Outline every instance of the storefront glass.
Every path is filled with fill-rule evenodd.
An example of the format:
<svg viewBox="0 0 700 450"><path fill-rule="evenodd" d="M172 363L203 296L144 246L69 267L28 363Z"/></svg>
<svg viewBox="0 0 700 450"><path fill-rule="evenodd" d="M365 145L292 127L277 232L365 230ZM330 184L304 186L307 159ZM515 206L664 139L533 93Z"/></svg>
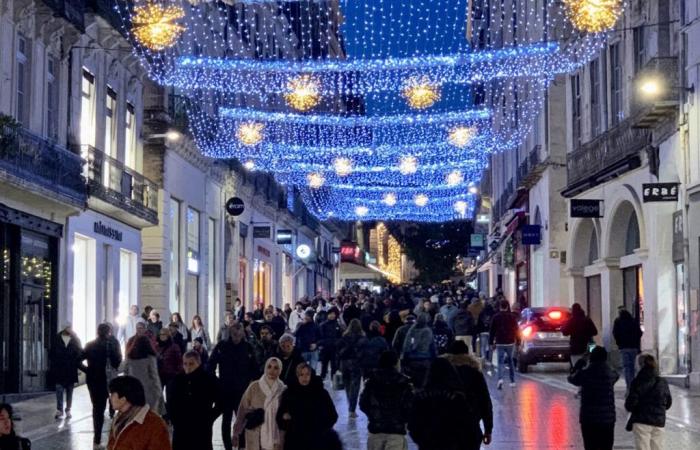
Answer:
<svg viewBox="0 0 700 450"><path fill-rule="evenodd" d="M623 269L624 305L632 314L638 322L644 331L644 298L643 283L642 266L635 266Z"/></svg>
<svg viewBox="0 0 700 450"><path fill-rule="evenodd" d="M179 302L180 274L180 221L181 205L179 201L171 198L170 201L170 254L169 307L170 311L180 311L180 306Z"/></svg>
<svg viewBox="0 0 700 450"><path fill-rule="evenodd" d="M261 303L267 306L271 304L270 292L271 290L271 265L268 263L259 259L254 259L254 278L253 295L255 304Z"/></svg>
<svg viewBox="0 0 700 450"><path fill-rule="evenodd" d="M95 240L75 233L73 247L73 281L72 304L72 323L74 331L83 343L87 342L95 338L97 324L96 319L96 277L95 273L96 267L96 245Z"/></svg>
<svg viewBox="0 0 700 450"><path fill-rule="evenodd" d="M683 263L675 264L676 291L677 349L678 373L687 373L689 368L688 335L688 327L686 299L684 286L685 268Z"/></svg>
<svg viewBox="0 0 700 450"><path fill-rule="evenodd" d="M117 323L125 323L131 305L137 305L137 285L138 281L137 274L137 255L134 253L121 248L120 253L119 292L119 297L117 315Z"/></svg>

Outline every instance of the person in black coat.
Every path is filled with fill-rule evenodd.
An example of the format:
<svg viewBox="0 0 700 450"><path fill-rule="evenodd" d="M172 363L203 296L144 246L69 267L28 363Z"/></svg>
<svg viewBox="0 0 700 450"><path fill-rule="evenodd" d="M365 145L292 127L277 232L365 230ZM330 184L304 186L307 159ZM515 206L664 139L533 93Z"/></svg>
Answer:
<svg viewBox="0 0 700 450"><path fill-rule="evenodd" d="M321 379L325 379L328 372L329 364L331 376L336 373L338 369L337 348L337 344L342 335L342 328L338 320L338 309L334 307L327 312L327 318L320 326L320 330L321 338L320 343Z"/></svg>
<svg viewBox="0 0 700 450"><path fill-rule="evenodd" d="M359 404L361 411L367 415L369 436L367 444L368 448L406 448L406 427L413 397L413 388L408 377L400 373L397 369L399 358L397 353L391 349L381 353L378 369L370 374L361 395Z"/></svg>
<svg viewBox="0 0 700 450"><path fill-rule="evenodd" d="M362 369L364 378L366 379L372 371L378 369L380 357L383 352L389 349L389 346L384 338L380 333L380 325L378 321L372 321L370 324L366 343L361 353L360 362Z"/></svg>
<svg viewBox="0 0 700 450"><path fill-rule="evenodd" d="M5 450L31 450L31 443L28 439L18 436L17 435L14 428L13 415L13 409L11 405L4 403L0 403L0 449Z"/></svg>
<svg viewBox="0 0 700 450"><path fill-rule="evenodd" d="M101 444L102 430L104 423L104 413L109 396L108 389L109 381L107 375L108 371L116 372L122 360L121 352L118 341L112 337L112 326L107 323L101 323L97 329L97 338L87 344L81 356L81 360L87 360L87 367L81 365L81 369L86 373L86 382L93 407L92 411L93 425L93 443L98 446Z"/></svg>
<svg viewBox="0 0 700 450"><path fill-rule="evenodd" d="M663 448L663 435L666 419L666 411L672 406L672 399L668 383L665 379L659 376L657 362L651 354L641 354L638 358L639 372L632 382L625 403L625 409L632 414L629 421L633 428L637 448Z"/></svg>
<svg viewBox="0 0 700 450"><path fill-rule="evenodd" d="M562 334L565 336L570 336L570 356L572 367L587 352L589 343L592 343L593 339L598 333L596 326L590 318L586 316L580 304L574 303L572 306L572 311L571 318L566 322L562 328Z"/></svg>
<svg viewBox="0 0 700 450"><path fill-rule="evenodd" d="M283 363L282 371L280 375L280 379L288 388L298 382L296 375L296 367L304 361L295 345L295 339L293 335L285 333L280 339L277 347L272 356L279 358Z"/></svg>
<svg viewBox="0 0 700 450"><path fill-rule="evenodd" d="M359 319L353 319L349 324L338 345L338 353L344 386L348 403L349 412L349 416L352 420L358 416L355 411L359 396L362 376L361 361L362 353L367 343L367 340L364 333Z"/></svg>
<svg viewBox="0 0 700 450"><path fill-rule="evenodd" d="M218 379L212 374L205 371L202 365L199 352L189 351L183 357L184 373L178 374L172 382L167 386L167 412L173 426L173 450L188 450L193 449L212 450L212 425L221 412L219 403L220 395Z"/></svg>
<svg viewBox="0 0 700 450"><path fill-rule="evenodd" d="M259 376L258 367L252 346L244 340L245 332L241 323L234 323L230 328L229 339L217 343L209 359L209 371L214 374L218 367L221 386L221 395L222 423L221 427L223 444L226 450L231 450L233 446L231 429L233 412L237 411L242 397L250 382Z"/></svg>
<svg viewBox="0 0 700 450"><path fill-rule="evenodd" d="M415 395L409 416L408 427L410 435L420 450L462 450L468 448L469 435L465 431L464 424L469 422L469 412L470 407L464 394L458 374L450 362L443 358L436 358L431 364L425 388L419 391Z"/></svg>
<svg viewBox="0 0 700 450"><path fill-rule="evenodd" d="M73 331L70 324L65 324L62 329L55 338L49 354L50 370L50 374L55 384L57 408L55 418L58 419L62 417L65 411L66 420L71 418L71 413L73 390L74 386L78 381L78 369L80 365L82 352L82 347L80 341ZM66 407L63 409L64 401L64 391L65 393Z"/></svg>
<svg viewBox="0 0 700 450"><path fill-rule="evenodd" d="M586 365L586 359L582 358L577 362L568 378L570 383L581 388L581 400L579 420L581 426L585 450L609 450L613 449L616 416L614 390L614 385L620 376L607 364L607 351L602 347L596 346L590 354L590 362Z"/></svg>
<svg viewBox="0 0 700 450"><path fill-rule="evenodd" d="M493 408L487 384L481 369L480 362L470 354L468 345L462 341L454 341L444 356L453 366L457 372L462 383L462 387L470 407L470 415L469 420L464 429L470 433L468 444L464 450L480 449L482 442L488 445L491 441L493 426ZM483 432L479 424L483 422Z"/></svg>
<svg viewBox="0 0 700 450"><path fill-rule="evenodd" d="M315 375L309 363L301 363L296 367L295 372L298 382L287 388L282 394L276 417L277 423L281 430L285 430L284 450L326 450L325 443L328 439L338 418L333 401L323 385L321 378Z"/></svg>
<svg viewBox="0 0 700 450"><path fill-rule="evenodd" d="M615 319L612 333L621 354L627 393L629 393L632 381L635 376L635 361L641 349L641 338L643 333L639 324L624 307L620 307L618 311L618 318Z"/></svg>

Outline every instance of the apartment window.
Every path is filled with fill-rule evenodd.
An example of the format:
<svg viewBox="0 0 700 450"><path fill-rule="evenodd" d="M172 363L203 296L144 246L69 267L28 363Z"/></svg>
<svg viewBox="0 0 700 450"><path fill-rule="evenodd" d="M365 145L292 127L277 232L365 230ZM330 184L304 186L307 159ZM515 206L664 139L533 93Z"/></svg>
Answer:
<svg viewBox="0 0 700 450"><path fill-rule="evenodd" d="M16 109L16 117L18 122L24 125L28 125L29 115L29 93L30 85L29 62L30 59L28 54L29 50L27 39L18 34L17 55L17 85L16 98L17 102Z"/></svg>
<svg viewBox="0 0 700 450"><path fill-rule="evenodd" d="M200 270L200 242L199 229L200 213L195 209L188 207L187 210L187 269L189 273L198 274Z"/></svg>
<svg viewBox="0 0 700 450"><path fill-rule="evenodd" d="M216 239L217 235L216 228L216 221L212 218L208 218L208 231L207 235L208 245L207 244L208 250L207 278L208 286L208 314L207 319L209 324L213 324L217 316L216 311L217 302L216 301L216 286L218 280L216 262Z"/></svg>
<svg viewBox="0 0 700 450"><path fill-rule="evenodd" d="M622 67L620 43L616 43L610 46L610 74L611 78L610 83L611 105L611 119L612 125L616 125L621 122L624 117L623 106Z"/></svg>
<svg viewBox="0 0 700 450"><path fill-rule="evenodd" d="M178 200L170 198L170 283L169 308L172 312L181 310L179 306L180 272L180 222L181 204Z"/></svg>
<svg viewBox="0 0 700 450"><path fill-rule="evenodd" d="M581 143L581 97L580 74L577 74L571 77L571 88L572 110L572 143L574 149L580 147Z"/></svg>
<svg viewBox="0 0 700 450"><path fill-rule="evenodd" d="M136 135L135 110L133 104L127 102L126 107L125 134L125 157L124 162L126 166L136 171L137 154Z"/></svg>
<svg viewBox="0 0 700 450"><path fill-rule="evenodd" d="M634 27L633 32L634 56L634 61L635 73L638 73L644 66L646 62L645 41L645 26Z"/></svg>
<svg viewBox="0 0 700 450"><path fill-rule="evenodd" d="M105 102L105 130L104 153L109 156L115 159L117 158L116 138L117 120L117 94L111 87L107 86L107 92Z"/></svg>
<svg viewBox="0 0 700 450"><path fill-rule="evenodd" d="M602 132L600 124L601 124L600 77L600 67L599 60L596 59L591 62L589 67L590 81L590 97L591 119L591 136L594 137L598 135Z"/></svg>
<svg viewBox="0 0 700 450"><path fill-rule="evenodd" d="M94 147L95 143L94 122L95 108L95 77L87 70L83 68L83 75L81 85L81 100L80 133L79 131L81 145L88 145Z"/></svg>
<svg viewBox="0 0 700 450"><path fill-rule="evenodd" d="M47 96L46 100L47 110L47 125L46 130L48 138L54 140L58 140L58 103L59 99L58 94L58 69L56 61L53 56L49 56L47 60Z"/></svg>

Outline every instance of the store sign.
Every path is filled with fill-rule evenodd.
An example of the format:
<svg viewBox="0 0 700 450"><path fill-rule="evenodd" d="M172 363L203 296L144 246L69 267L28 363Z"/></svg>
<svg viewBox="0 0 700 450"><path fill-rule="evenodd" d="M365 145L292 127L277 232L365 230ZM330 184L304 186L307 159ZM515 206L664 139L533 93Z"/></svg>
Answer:
<svg viewBox="0 0 700 450"><path fill-rule="evenodd" d="M476 249L480 249L484 248L484 235L482 234L471 234L470 237L470 248Z"/></svg>
<svg viewBox="0 0 700 450"><path fill-rule="evenodd" d="M298 246L296 250L296 254L299 258L304 259L308 258L311 254L311 249L308 245L304 244L302 244Z"/></svg>
<svg viewBox="0 0 700 450"><path fill-rule="evenodd" d="M678 197L679 183L650 183L650 184L642 184L643 202L654 202L677 201Z"/></svg>
<svg viewBox="0 0 700 450"><path fill-rule="evenodd" d="M476 223L481 224L488 224L491 222L491 218L489 214L477 214L476 219Z"/></svg>
<svg viewBox="0 0 700 450"><path fill-rule="evenodd" d="M104 224L100 221L96 221L98 222L94 222L94 226L93 229L96 234L99 234L111 239L118 241L122 241L123 237L123 233L109 226Z"/></svg>
<svg viewBox="0 0 700 450"><path fill-rule="evenodd" d="M277 230L276 236L276 240L277 244L281 245L285 245L292 244L292 239L293 235L292 230L288 229L285 229L281 230Z"/></svg>
<svg viewBox="0 0 700 450"><path fill-rule="evenodd" d="M521 243L524 245L541 245L541 225L523 225L521 228Z"/></svg>
<svg viewBox="0 0 700 450"><path fill-rule="evenodd" d="M341 262L349 262L359 264L364 264L364 254L356 243L349 242L341 244L340 250Z"/></svg>
<svg viewBox="0 0 700 450"><path fill-rule="evenodd" d="M244 211L245 207L243 200L237 197L233 197L228 199L225 205L226 210L229 214L233 216L237 216L241 215Z"/></svg>
<svg viewBox="0 0 700 450"><path fill-rule="evenodd" d="M603 217L603 200L574 199L572 199L570 203L570 217L575 218L599 218Z"/></svg>
<svg viewBox="0 0 700 450"><path fill-rule="evenodd" d="M261 238L270 239L271 237L271 227L269 226L254 226L253 229L253 238Z"/></svg>
<svg viewBox="0 0 700 450"><path fill-rule="evenodd" d="M160 278L162 275L162 269L160 264L148 264L144 263L142 266L142 277L149 277Z"/></svg>

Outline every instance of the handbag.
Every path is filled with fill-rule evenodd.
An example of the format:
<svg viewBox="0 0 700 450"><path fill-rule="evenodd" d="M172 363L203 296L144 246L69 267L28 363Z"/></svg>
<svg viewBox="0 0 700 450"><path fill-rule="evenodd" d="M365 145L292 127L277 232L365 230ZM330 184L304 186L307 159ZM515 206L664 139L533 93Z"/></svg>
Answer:
<svg viewBox="0 0 700 450"><path fill-rule="evenodd" d="M245 417L246 418L245 429L252 430L260 426L264 423L264 419L265 411L261 408L257 408L247 413Z"/></svg>
<svg viewBox="0 0 700 450"><path fill-rule="evenodd" d="M342 374L341 372L337 372L333 375L332 382L332 386L334 390L339 391L337 390L342 390L345 388L343 379Z"/></svg>

